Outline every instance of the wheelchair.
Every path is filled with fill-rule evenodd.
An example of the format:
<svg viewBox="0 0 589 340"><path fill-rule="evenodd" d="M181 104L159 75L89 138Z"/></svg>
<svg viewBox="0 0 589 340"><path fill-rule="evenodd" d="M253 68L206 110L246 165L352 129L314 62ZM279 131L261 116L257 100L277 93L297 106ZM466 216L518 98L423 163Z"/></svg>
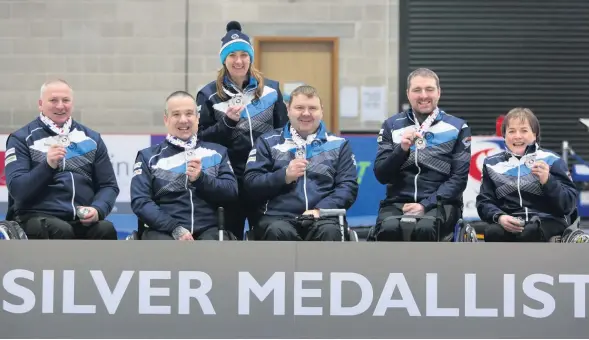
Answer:
<svg viewBox="0 0 589 340"><path fill-rule="evenodd" d="M126 237L125 240L141 240L144 232L148 227L140 218L137 222L137 230L133 230L131 234ZM217 210L218 216L218 241L225 241L225 237L224 218L224 208L219 206ZM231 233L227 231L230 239L237 239Z"/></svg>
<svg viewBox="0 0 589 340"><path fill-rule="evenodd" d="M342 242L350 241L353 242L358 242L359 240L357 233L345 223L346 209L319 209L319 218L338 217L339 227L340 227L341 239ZM315 217L310 215L301 215L296 218L296 221L304 227L306 225L310 225L316 221ZM251 241L255 240L254 232L255 226L250 225L250 229L245 232L245 241Z"/></svg>
<svg viewBox="0 0 589 340"><path fill-rule="evenodd" d="M571 214L570 219L573 223L567 227L564 231L562 235L558 236L551 237L548 241L550 243L589 243L589 235L584 232L580 227L580 223L581 219L576 208L575 211ZM542 222L538 220L538 224Z"/></svg>
<svg viewBox="0 0 589 340"><path fill-rule="evenodd" d="M0 221L0 240L29 240L26 234L22 228L14 219L14 210L13 205L14 201L10 195L8 195L8 207L5 219L4 221Z"/></svg>
<svg viewBox="0 0 589 340"><path fill-rule="evenodd" d="M436 228L437 242L473 243L479 242L475 228L462 218L463 205L462 204L458 210L459 217L452 231L445 235L441 236L442 225L446 219L443 200L438 195L437 199L436 210L437 211L436 216L395 215L387 217L387 219L398 219L400 220L399 224L401 228L403 236L403 241L407 242L411 241L411 236L418 222L425 219L426 220L433 220ZM376 241L376 226L373 226L369 231L367 241Z"/></svg>

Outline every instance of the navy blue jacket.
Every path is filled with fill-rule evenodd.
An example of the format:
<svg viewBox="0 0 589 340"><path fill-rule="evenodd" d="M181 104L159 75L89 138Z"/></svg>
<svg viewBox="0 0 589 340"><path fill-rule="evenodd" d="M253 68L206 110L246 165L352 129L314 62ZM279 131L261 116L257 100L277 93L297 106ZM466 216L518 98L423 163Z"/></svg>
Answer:
<svg viewBox="0 0 589 340"><path fill-rule="evenodd" d="M520 217L527 221L537 214L541 219L546 218L554 219L568 225L573 222L568 220L577 203L578 192L568 174L568 167L556 153L533 146L528 148L526 154L522 157L518 157L507 151L488 157L484 161L480 191L476 201L477 209L480 219L488 223L498 223L498 218L503 214ZM534 160L544 160L550 167L550 175L546 184L542 185L529 167Z"/></svg>
<svg viewBox="0 0 589 340"><path fill-rule="evenodd" d="M208 84L197 93L197 103L200 113L198 136L200 140L216 143L227 147L230 160L238 179L242 178L248 156L258 137L267 132L277 128L282 128L288 121L287 112L278 82L264 78L264 87L262 96L258 100L254 100L254 95L258 84L254 77L250 77L250 83L240 92L227 78L225 82L225 89L232 94L241 93L243 97L243 103L245 107L238 122L225 117L225 113L230 105L231 99L223 100L216 94L216 82L214 81Z"/></svg>
<svg viewBox="0 0 589 340"><path fill-rule="evenodd" d="M142 150L138 153L131 182L131 206L134 213L151 229L171 234L175 228L182 227L194 233L218 226L217 208L237 200L237 183L227 156L226 148L217 144L198 141L195 151L197 157L201 158L202 170L201 174L195 182L190 182L186 174L187 155L184 149L172 144L165 140L161 143Z"/></svg>
<svg viewBox="0 0 589 340"><path fill-rule="evenodd" d="M50 145L55 144L56 133L50 130L41 120L37 118L8 137L5 156L5 171L9 193L14 198L14 212L17 216L30 213L42 213L68 221L77 220L76 206L92 206L98 211L100 219L104 219L113 209L119 190L115 174L105 145L100 135L96 132L73 120L69 136L71 143L67 149L65 160L57 169L51 168L47 162L47 153Z"/></svg>
<svg viewBox="0 0 589 340"><path fill-rule="evenodd" d="M380 183L387 185L387 201L393 203L419 203L423 205L426 212L436 206L438 194L445 203L460 205L462 201L462 196L467 184L471 157L470 146L471 132L465 121L448 114L441 110L428 131L424 136L427 141L426 149L418 150L413 144L407 152L401 148L401 137L406 129L415 126L412 110L396 114L383 122L378 139L378 148L374 168L375 176Z"/></svg>
<svg viewBox="0 0 589 340"><path fill-rule="evenodd" d="M344 139L327 132L322 122L315 140L306 147L306 158L309 162L305 176L290 184L286 184L286 169L291 160L295 158L296 146L292 140L290 130L290 122L282 129L277 129L260 137L256 142L256 147L251 152L247 164L244 183L248 196L255 197L261 204L261 213L265 215L295 217L310 209L322 208L337 209L349 209L356 200L358 189L356 162L348 142Z"/></svg>

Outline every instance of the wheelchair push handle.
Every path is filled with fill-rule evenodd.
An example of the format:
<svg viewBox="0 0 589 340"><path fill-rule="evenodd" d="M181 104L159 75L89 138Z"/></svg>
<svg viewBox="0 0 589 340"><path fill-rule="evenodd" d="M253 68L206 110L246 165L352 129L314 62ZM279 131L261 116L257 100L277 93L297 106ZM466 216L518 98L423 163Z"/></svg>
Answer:
<svg viewBox="0 0 589 340"><path fill-rule="evenodd" d="M328 217L341 216L345 216L346 214L346 209L319 209L319 216L322 217Z"/></svg>
<svg viewBox="0 0 589 340"><path fill-rule="evenodd" d="M219 236L219 241L223 241L224 231L224 209L223 207L219 207L217 211L218 215L218 227L219 233L218 238Z"/></svg>

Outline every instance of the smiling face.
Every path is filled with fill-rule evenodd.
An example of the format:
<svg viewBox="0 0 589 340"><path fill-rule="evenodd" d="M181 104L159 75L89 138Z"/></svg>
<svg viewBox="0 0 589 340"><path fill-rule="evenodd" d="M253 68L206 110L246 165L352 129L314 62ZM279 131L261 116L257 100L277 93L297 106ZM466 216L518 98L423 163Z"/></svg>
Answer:
<svg viewBox="0 0 589 340"><path fill-rule="evenodd" d="M61 126L71 117L73 106L73 92L69 85L61 82L54 82L45 85L42 89L41 97L38 103L40 112L53 121L56 125Z"/></svg>
<svg viewBox="0 0 589 340"><path fill-rule="evenodd" d="M536 133L533 132L531 125L528 119L518 117L514 117L509 119L506 123L505 136L505 142L510 151L518 155L524 155L527 146L535 143L536 139Z"/></svg>
<svg viewBox="0 0 589 340"><path fill-rule="evenodd" d="M167 108L166 113L164 116L164 122L169 134L182 140L187 140L197 133L199 120L198 112L196 110L196 103L190 96L176 96L169 99L166 104Z"/></svg>
<svg viewBox="0 0 589 340"><path fill-rule="evenodd" d="M407 90L407 96L413 110L418 113L425 115L432 113L437 106L440 98L440 90L435 78L425 76L417 75L410 80L409 88Z"/></svg>
<svg viewBox="0 0 589 340"><path fill-rule="evenodd" d="M298 133L304 138L310 134L314 133L318 128L321 122L323 115L322 107L320 98L316 95L309 95L302 93L295 94L291 97L291 101L288 107L288 116L291 124Z"/></svg>
<svg viewBox="0 0 589 340"><path fill-rule="evenodd" d="M243 81L246 77L248 73L250 66L251 62L250 57L248 53L244 51L235 51L237 52L230 53L225 60L225 66L229 73L230 78L235 81Z"/></svg>

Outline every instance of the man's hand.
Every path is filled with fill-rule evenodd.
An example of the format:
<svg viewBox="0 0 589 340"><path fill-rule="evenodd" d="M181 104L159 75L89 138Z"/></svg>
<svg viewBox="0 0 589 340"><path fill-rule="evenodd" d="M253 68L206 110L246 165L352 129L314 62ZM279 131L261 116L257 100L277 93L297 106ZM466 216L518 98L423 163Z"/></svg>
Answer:
<svg viewBox="0 0 589 340"><path fill-rule="evenodd" d="M319 211L318 209L314 209L312 210L307 210L302 214L305 215L311 215L315 218L319 218Z"/></svg>
<svg viewBox="0 0 589 340"><path fill-rule="evenodd" d="M295 159L291 160L286 170L286 183L289 184L295 181L300 177L303 176L305 171L308 164L308 161L305 159Z"/></svg>
<svg viewBox="0 0 589 340"><path fill-rule="evenodd" d="M63 160L64 159L66 154L66 150L63 146L59 145L51 145L47 153L47 162L51 168L56 169L57 169L59 165Z"/></svg>
<svg viewBox="0 0 589 340"><path fill-rule="evenodd" d="M404 151L408 151L413 144L416 137L421 137L421 135L420 134L416 132L414 128L410 128L406 129L402 136L401 143L401 147Z"/></svg>
<svg viewBox="0 0 589 340"><path fill-rule="evenodd" d="M180 236L178 240L185 241L192 241L194 240L192 234L190 232L186 232L188 233L185 233L181 236Z"/></svg>
<svg viewBox="0 0 589 340"><path fill-rule="evenodd" d="M408 203L404 205L402 209L404 214L407 215L411 215L420 216L424 215L424 206L419 203Z"/></svg>
<svg viewBox="0 0 589 340"><path fill-rule="evenodd" d="M544 185L546 184L549 178L550 174L550 166L545 162L540 160L540 161L535 162L533 166L531 171L534 175L538 177L541 184Z"/></svg>
<svg viewBox="0 0 589 340"><path fill-rule="evenodd" d="M190 160L187 165L187 169L186 174L187 175L190 182L194 182L195 181L200 177L202 170L202 164L201 159L193 159L195 160Z"/></svg>
<svg viewBox="0 0 589 340"><path fill-rule="evenodd" d="M520 224L519 220L511 216L507 215L501 215L498 221L501 226L507 231L513 233L521 233L524 229Z"/></svg>
<svg viewBox="0 0 589 340"><path fill-rule="evenodd" d="M229 106L226 112L226 116L230 119L237 122L240 118L241 112L244 108L246 106L241 105L237 106Z"/></svg>
<svg viewBox="0 0 589 340"><path fill-rule="evenodd" d="M81 206L77 208L80 209L86 209L87 211L86 215L82 218L80 218L80 222L84 225L88 225L93 223L99 220L99 215L96 209L92 207L87 207Z"/></svg>

